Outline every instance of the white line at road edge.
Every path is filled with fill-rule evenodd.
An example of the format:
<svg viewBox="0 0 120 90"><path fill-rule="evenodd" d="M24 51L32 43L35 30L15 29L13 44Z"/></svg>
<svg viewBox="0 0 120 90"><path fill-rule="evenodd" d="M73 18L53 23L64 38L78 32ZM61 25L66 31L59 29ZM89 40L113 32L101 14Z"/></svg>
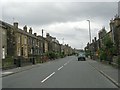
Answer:
<svg viewBox="0 0 120 90"><path fill-rule="evenodd" d="M59 69L58 67L58 70L62 69L63 67L62 65Z"/></svg>
<svg viewBox="0 0 120 90"><path fill-rule="evenodd" d="M51 74L43 80L40 82L42 83L46 81L48 79L56 73L54 72Z"/></svg>

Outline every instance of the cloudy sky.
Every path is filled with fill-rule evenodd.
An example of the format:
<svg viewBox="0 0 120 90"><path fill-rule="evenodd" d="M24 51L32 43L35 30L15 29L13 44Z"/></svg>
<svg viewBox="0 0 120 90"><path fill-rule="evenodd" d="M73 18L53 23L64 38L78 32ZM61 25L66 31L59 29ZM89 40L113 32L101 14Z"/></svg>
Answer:
<svg viewBox="0 0 120 90"><path fill-rule="evenodd" d="M92 38L96 37L94 36L98 37L98 32L102 27L106 27L107 31L109 31L109 23L111 18L114 18L118 11L117 1L115 2L87 2L74 1L74 2L71 0L65 2L61 1L63 2L57 1L59 2L51 1L53 2L34 1L26 1L10 0L3 0L2 3L2 17L0 17L0 19L11 24L15 21L19 22L19 27L21 28L25 25L29 26L28 27L28 30L31 26L33 30L33 32L37 32L38 35L41 35L41 30L44 29L44 36L48 33L53 36L57 38L59 41L61 43L68 44L74 48L84 48L89 40L88 25L89 25L87 20L89 19L91 22L91 28ZM63 39L64 37L64 41Z"/></svg>

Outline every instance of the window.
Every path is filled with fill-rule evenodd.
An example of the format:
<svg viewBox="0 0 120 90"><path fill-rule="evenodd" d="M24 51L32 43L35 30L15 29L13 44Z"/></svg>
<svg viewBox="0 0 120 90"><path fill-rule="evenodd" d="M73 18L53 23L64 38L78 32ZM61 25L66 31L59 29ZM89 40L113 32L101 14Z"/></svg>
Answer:
<svg viewBox="0 0 120 90"><path fill-rule="evenodd" d="M31 47L31 54L33 54L33 49Z"/></svg>
<svg viewBox="0 0 120 90"><path fill-rule="evenodd" d="M18 56L21 56L20 48L18 48Z"/></svg>
<svg viewBox="0 0 120 90"><path fill-rule="evenodd" d="M35 45L35 42L33 38L33 45Z"/></svg>
<svg viewBox="0 0 120 90"><path fill-rule="evenodd" d="M21 54L23 57L24 52L23 51L23 46L21 49Z"/></svg>
<svg viewBox="0 0 120 90"><path fill-rule="evenodd" d="M4 35L6 34L4 29L2 32L3 36Z"/></svg>
<svg viewBox="0 0 120 90"><path fill-rule="evenodd" d="M27 48L25 48L25 56L27 56Z"/></svg>
<svg viewBox="0 0 120 90"><path fill-rule="evenodd" d="M20 36L18 36L18 43L20 43Z"/></svg>
<svg viewBox="0 0 120 90"><path fill-rule="evenodd" d="M3 53L2 58L3 59L5 59L5 48L3 46L2 51L2 55Z"/></svg>
<svg viewBox="0 0 120 90"><path fill-rule="evenodd" d="M41 41L41 47L43 47L43 43Z"/></svg>
<svg viewBox="0 0 120 90"><path fill-rule="evenodd" d="M27 38L25 36L24 43L25 44L27 44Z"/></svg>
<svg viewBox="0 0 120 90"><path fill-rule="evenodd" d="M39 40L37 43L37 47L39 47Z"/></svg>

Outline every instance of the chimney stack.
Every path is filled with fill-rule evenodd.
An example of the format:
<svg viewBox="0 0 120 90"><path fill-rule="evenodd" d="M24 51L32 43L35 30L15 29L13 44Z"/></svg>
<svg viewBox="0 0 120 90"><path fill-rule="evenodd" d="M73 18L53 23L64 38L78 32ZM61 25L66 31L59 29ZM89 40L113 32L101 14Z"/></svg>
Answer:
<svg viewBox="0 0 120 90"><path fill-rule="evenodd" d="M13 24L15 28L18 28L18 22L14 22Z"/></svg>
<svg viewBox="0 0 120 90"><path fill-rule="evenodd" d="M37 36L37 33L34 33L35 36Z"/></svg>
<svg viewBox="0 0 120 90"><path fill-rule="evenodd" d="M26 24L23 28L24 31L27 32L27 27Z"/></svg>
<svg viewBox="0 0 120 90"><path fill-rule="evenodd" d="M30 34L32 34L32 28L30 28L29 31Z"/></svg>
<svg viewBox="0 0 120 90"><path fill-rule="evenodd" d="M50 36L48 32L46 35L46 37L49 37Z"/></svg>

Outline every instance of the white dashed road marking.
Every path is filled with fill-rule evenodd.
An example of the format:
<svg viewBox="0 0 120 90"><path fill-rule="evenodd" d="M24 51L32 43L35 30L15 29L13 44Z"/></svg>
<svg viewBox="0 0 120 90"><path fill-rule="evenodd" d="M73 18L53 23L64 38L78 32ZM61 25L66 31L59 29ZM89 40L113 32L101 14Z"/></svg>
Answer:
<svg viewBox="0 0 120 90"><path fill-rule="evenodd" d="M59 69L58 67L58 70L62 69L63 67L62 65Z"/></svg>
<svg viewBox="0 0 120 90"><path fill-rule="evenodd" d="M41 81L41 83L45 82L45 81L55 74L55 72L54 72L47 77ZM57 69L60 70L64 67L62 65L60 68ZM63 65L67 65L70 61L68 61L68 62ZM72 61L72 60L71 59L71 61Z"/></svg>
<svg viewBox="0 0 120 90"><path fill-rule="evenodd" d="M56 73L54 72L51 74L43 80L40 82L42 83L46 81L48 79Z"/></svg>
<svg viewBox="0 0 120 90"><path fill-rule="evenodd" d="M66 65L67 65L67 63L63 64Z"/></svg>

